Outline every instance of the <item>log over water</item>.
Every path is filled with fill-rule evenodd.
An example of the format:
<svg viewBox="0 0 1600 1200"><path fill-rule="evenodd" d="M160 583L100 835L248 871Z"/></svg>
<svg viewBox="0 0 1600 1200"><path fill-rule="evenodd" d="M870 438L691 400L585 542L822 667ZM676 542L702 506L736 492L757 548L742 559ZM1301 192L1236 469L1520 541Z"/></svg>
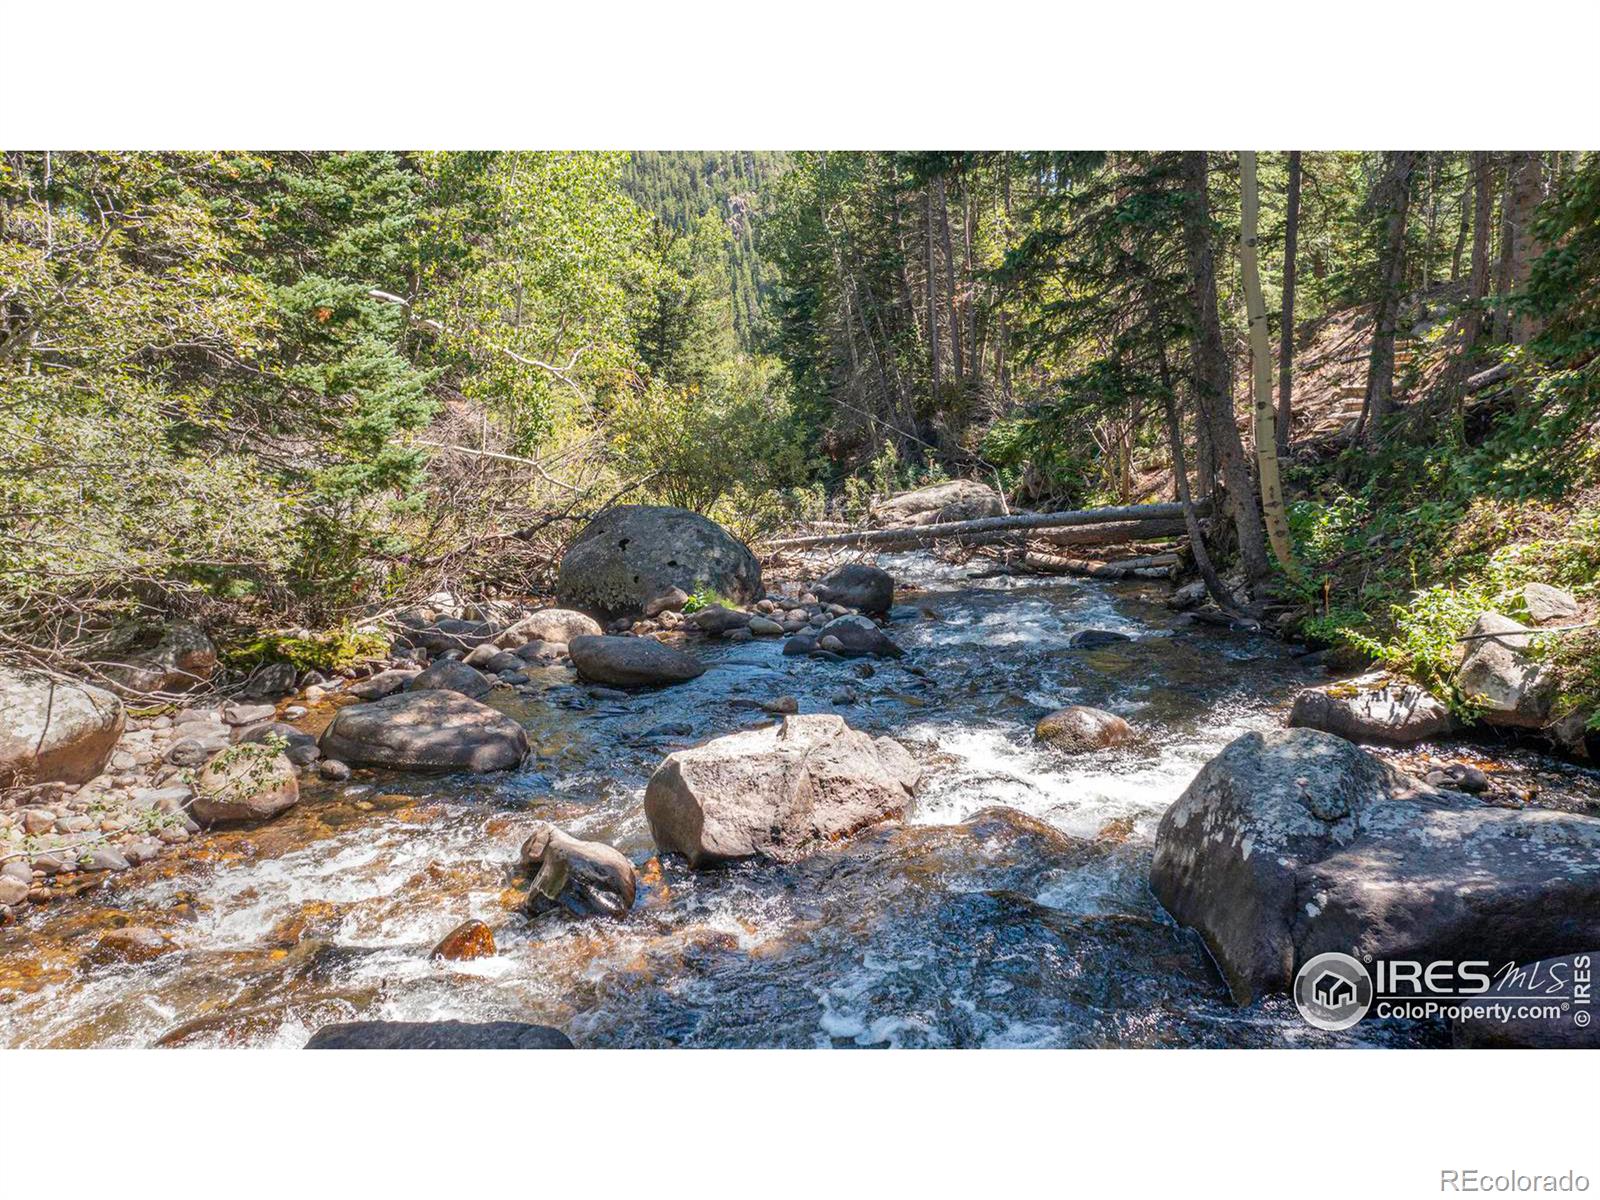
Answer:
<svg viewBox="0 0 1600 1200"><path fill-rule="evenodd" d="M1165 522L1182 516L1182 506L1174 502L1064 511L1041 514L1019 514L913 527L866 530L851 533L812 535L781 539L765 544L768 550L792 550L827 547L902 549L925 547L941 541L956 541L968 544L981 544L998 540L1017 532L1125 522L1130 524L1127 536L1132 539L1144 536L1143 525L1149 522Z"/></svg>

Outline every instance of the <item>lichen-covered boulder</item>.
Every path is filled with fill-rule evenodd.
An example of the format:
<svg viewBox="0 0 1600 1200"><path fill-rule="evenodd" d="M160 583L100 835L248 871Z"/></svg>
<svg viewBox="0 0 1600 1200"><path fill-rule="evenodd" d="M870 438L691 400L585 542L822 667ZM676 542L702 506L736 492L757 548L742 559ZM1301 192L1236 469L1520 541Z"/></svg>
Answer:
<svg viewBox="0 0 1600 1200"><path fill-rule="evenodd" d="M875 518L881 523L889 525L916 525L973 519L1002 515L1004 506L998 493L989 485L973 480L956 480L921 488L894 496L875 505L873 510Z"/></svg>
<svg viewBox="0 0 1600 1200"><path fill-rule="evenodd" d="M1287 722L1292 727L1318 729L1355 741L1376 741L1404 745L1450 733L1456 724L1446 706L1417 685L1391 679L1385 672L1303 690L1296 697Z"/></svg>
<svg viewBox="0 0 1600 1200"><path fill-rule="evenodd" d="M205 825L228 824L269 819L295 804L300 796L293 764L269 743L242 742L215 755L207 764L196 780L191 809L196 819Z"/></svg>
<svg viewBox="0 0 1600 1200"><path fill-rule="evenodd" d="M493 688L491 681L475 668L461 661L446 659L437 662L412 677L405 685L406 691L446 690L476 699L488 694Z"/></svg>
<svg viewBox="0 0 1600 1200"><path fill-rule="evenodd" d="M1539 729L1549 720L1557 686L1554 674L1528 654L1529 642L1536 632L1499 613L1488 612L1481 614L1469 632L1455 680L1460 692L1480 708L1481 719L1489 725Z"/></svg>
<svg viewBox="0 0 1600 1200"><path fill-rule="evenodd" d="M1089 706L1072 705L1047 715L1035 725L1035 738L1040 741L1070 753L1081 753L1125 744L1134 738L1134 730L1122 717Z"/></svg>
<svg viewBox="0 0 1600 1200"><path fill-rule="evenodd" d="M534 640L564 646L578 636L598 636L604 632L599 623L585 613L571 609L551 607L531 612L514 622L496 641L499 646L514 649Z"/></svg>
<svg viewBox="0 0 1600 1200"><path fill-rule="evenodd" d="M631 505L611 508L592 520L562 557L556 595L563 605L600 615L606 619L641 615L646 603L676 587L687 594L710 593L737 604L752 602L763 594L760 563L744 544L710 519L682 508Z"/></svg>
<svg viewBox="0 0 1600 1200"><path fill-rule="evenodd" d="M0 787L14 781L84 783L101 773L125 726L123 703L109 691L37 672L0 667Z"/></svg>
<svg viewBox="0 0 1600 1200"><path fill-rule="evenodd" d="M1600 944L1600 819L1555 811L1502 809L1456 791L1440 791L1397 770L1344 739L1308 728L1242 735L1211 760L1161 819L1151 869L1151 885L1158 899L1180 923L1199 930L1239 1004L1289 987L1297 967L1324 951L1340 951L1390 959L1522 962L1581 951Z"/></svg>
<svg viewBox="0 0 1600 1200"><path fill-rule="evenodd" d="M215 672L218 660L216 647L202 629L188 621L175 620L163 625L133 626L121 633L106 655L115 664L107 668L108 676L133 693L184 693L210 679Z"/></svg>
<svg viewBox="0 0 1600 1200"><path fill-rule="evenodd" d="M698 658L647 637L597 636L581 636L568 643L568 652L580 676L588 681L616 687L662 686L686 682L704 673L706 667Z"/></svg>
<svg viewBox="0 0 1600 1200"><path fill-rule="evenodd" d="M682 854L696 868L757 856L783 861L797 859L824 843L846 837L868 826L903 814L921 772L908 750L888 737L874 737L850 728L839 715L786 716L780 725L732 734L668 756L651 777L645 793L644 810L658 848Z"/></svg>
<svg viewBox="0 0 1600 1200"><path fill-rule="evenodd" d="M403 692L378 701L342 707L319 738L323 755L351 765L421 770L460 770L486 771L516 767L530 750L525 732L517 722L490 707L454 691L433 689Z"/></svg>
<svg viewBox="0 0 1600 1200"><path fill-rule="evenodd" d="M894 603L894 581L889 572L872 565L861 563L849 563L837 568L814 585L812 591L821 601L857 609L864 613L876 615L886 614Z"/></svg>

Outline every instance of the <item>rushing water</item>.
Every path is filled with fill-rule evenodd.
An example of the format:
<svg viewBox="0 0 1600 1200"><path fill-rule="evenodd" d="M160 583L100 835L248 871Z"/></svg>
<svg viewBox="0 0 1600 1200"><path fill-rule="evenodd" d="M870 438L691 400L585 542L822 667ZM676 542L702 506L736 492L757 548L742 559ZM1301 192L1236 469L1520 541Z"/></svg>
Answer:
<svg viewBox="0 0 1600 1200"><path fill-rule="evenodd" d="M890 628L907 658L867 666L781 657L779 641L707 644L699 649L712 668L690 684L613 701L591 699L564 667L545 670L541 695L495 701L526 724L537 753L519 772L487 777L374 776L310 788L299 806L262 828L211 836L80 897L33 909L0 933L0 1043L17 1046L301 1045L320 1024L353 1018L523 1020L558 1025L586 1046L992 1046L1437 1044L1440 1029L1367 1023L1342 1036L1311 1031L1282 998L1235 1009L1196 936L1176 928L1148 893L1148 869L1156 822L1204 761L1240 732L1272 726L1309 674L1274 640L1187 624L1161 604L1162 586L1081 581L967 581L960 570L912 554L882 560L903 581L917 582ZM793 694L804 711L838 711L857 727L901 737L928 769L909 818L789 866L750 864L704 874L656 859L640 806L645 780L666 752L766 720L760 701ZM537 816L620 847L642 867L639 906L623 921L523 916L514 865L527 822ZM1141 734L1133 747L1073 758L1032 743L1033 721L1065 703L1087 703L1122 714ZM170 935L177 949L142 965L99 960L92 948L109 927L147 925ZM494 925L499 954L459 964L429 960L430 946L469 915ZM1091 650L1066 649L1071 634L1088 628L1124 631L1134 640Z"/></svg>

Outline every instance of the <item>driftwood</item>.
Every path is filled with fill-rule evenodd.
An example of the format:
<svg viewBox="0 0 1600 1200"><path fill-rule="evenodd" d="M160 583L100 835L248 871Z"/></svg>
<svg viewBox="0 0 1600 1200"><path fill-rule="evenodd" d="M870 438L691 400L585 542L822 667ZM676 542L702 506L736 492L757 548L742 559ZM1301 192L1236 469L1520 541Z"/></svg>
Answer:
<svg viewBox="0 0 1600 1200"><path fill-rule="evenodd" d="M946 540L972 545L995 542L1021 532L1123 523L1128 527L1123 541L1143 537L1151 521L1160 522L1182 517L1182 506L1177 503L1159 503L1036 514L1020 514L902 528L882 529L778 539L767 544L767 550L790 550L845 546L881 549L906 549L926 547Z"/></svg>

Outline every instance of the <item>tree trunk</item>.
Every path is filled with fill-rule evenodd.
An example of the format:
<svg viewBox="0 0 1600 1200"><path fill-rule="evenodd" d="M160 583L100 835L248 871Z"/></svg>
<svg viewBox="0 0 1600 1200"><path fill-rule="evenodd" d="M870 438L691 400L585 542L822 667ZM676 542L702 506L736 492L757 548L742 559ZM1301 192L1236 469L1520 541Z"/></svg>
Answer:
<svg viewBox="0 0 1600 1200"><path fill-rule="evenodd" d="M1534 214L1543 194L1543 165L1539 152L1520 152L1510 168L1508 190L1511 206L1511 242L1510 289L1513 293L1520 291L1529 279L1533 262L1539 252L1533 229ZM1525 345L1537 331L1537 325L1530 314L1518 311L1510 321L1510 336L1517 345Z"/></svg>
<svg viewBox="0 0 1600 1200"><path fill-rule="evenodd" d="M1227 610L1234 610L1236 603L1218 577L1206 546L1195 505L1191 497L1182 439L1181 421L1173 391L1165 350L1162 349L1160 360L1167 435L1176 492L1194 559L1208 592L1219 606Z"/></svg>
<svg viewBox="0 0 1600 1200"><path fill-rule="evenodd" d="M933 201L932 190L925 187L926 271L927 317L932 388L936 405L941 387L941 369Z"/></svg>
<svg viewBox="0 0 1600 1200"><path fill-rule="evenodd" d="M1470 356L1482 332L1484 320L1482 304L1488 293L1490 249L1493 234L1494 178L1492 157L1487 151L1472 152L1471 161L1474 191L1473 222L1473 243L1470 263L1469 286L1469 304L1465 319L1460 353L1464 363Z"/></svg>
<svg viewBox="0 0 1600 1200"><path fill-rule="evenodd" d="M1462 261L1471 224L1473 185L1473 172L1470 165L1459 202L1459 221L1456 240L1453 251L1450 281L1454 285L1460 278Z"/></svg>
<svg viewBox="0 0 1600 1200"><path fill-rule="evenodd" d="M867 548L912 548L926 546L942 541L957 541L963 544L981 544L1000 540L1010 535L1033 530L1128 522L1127 540L1139 540L1147 530L1161 530L1162 523L1182 514L1182 504L1154 503L1038 514L1021 514L924 525L786 538L767 543L767 548L774 550L843 546Z"/></svg>
<svg viewBox="0 0 1600 1200"><path fill-rule="evenodd" d="M1376 207L1382 221L1378 258L1379 290L1373 321L1373 335L1362 417L1358 422L1358 431L1364 427L1368 436L1375 436L1381 423L1393 410L1393 380L1396 336L1405 263L1405 230L1411 181L1417 152L1399 151L1386 154L1386 168L1375 195Z"/></svg>
<svg viewBox="0 0 1600 1200"><path fill-rule="evenodd" d="M1499 229L1499 253L1494 290L1496 295L1491 336L1495 343L1504 343L1509 335L1510 314L1507 299L1511 289L1511 277L1513 237L1511 191L1512 163L1516 155L1506 156L1506 167L1501 195Z"/></svg>
<svg viewBox="0 0 1600 1200"><path fill-rule="evenodd" d="M962 331L955 286L955 267L945 182L942 175L935 179L937 192L943 254L950 335L952 373L958 381L964 374Z"/></svg>
<svg viewBox="0 0 1600 1200"><path fill-rule="evenodd" d="M1260 490L1267 534L1273 554L1288 574L1295 575L1289 531L1282 497L1277 450L1276 424L1271 383L1272 366L1267 314L1261 287L1258 258L1258 225L1259 199L1255 151L1244 151L1240 153L1241 195L1241 225L1240 254L1251 352L1255 447Z"/></svg>
<svg viewBox="0 0 1600 1200"><path fill-rule="evenodd" d="M1290 442L1293 414L1291 395L1293 374L1296 262L1301 183L1301 152L1295 151L1288 154L1288 182L1279 360L1279 393L1276 437L1279 455L1287 453Z"/></svg>
<svg viewBox="0 0 1600 1200"><path fill-rule="evenodd" d="M1194 320L1193 330L1194 388L1196 401L1222 483L1239 542L1240 555L1248 579L1254 584L1266 580L1269 570L1258 492L1247 460L1236 423L1231 390L1231 372L1223 341L1218 310L1206 156L1201 150L1182 153L1184 196L1182 215Z"/></svg>

